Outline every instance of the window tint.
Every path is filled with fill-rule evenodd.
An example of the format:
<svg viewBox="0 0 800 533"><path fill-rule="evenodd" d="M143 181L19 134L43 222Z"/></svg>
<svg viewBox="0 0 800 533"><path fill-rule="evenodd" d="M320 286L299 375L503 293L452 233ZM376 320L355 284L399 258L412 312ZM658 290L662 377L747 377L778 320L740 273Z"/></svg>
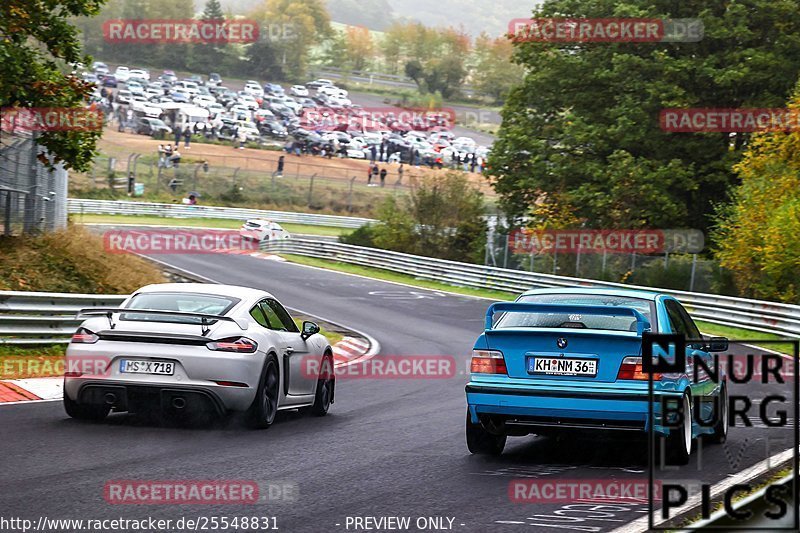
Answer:
<svg viewBox="0 0 800 533"><path fill-rule="evenodd" d="M282 327L284 330L292 332L300 332L290 315L280 303L273 299L267 300L267 305L279 320Z"/></svg>
<svg viewBox="0 0 800 533"><path fill-rule="evenodd" d="M561 313L506 313L499 318L495 327L500 328L528 327L549 328L583 328L618 331L636 331L636 320L630 316L577 315ZM651 323L651 329L656 330L652 320L653 312L653 302L644 299L609 295L585 294L538 294L521 297L517 302L526 303L607 306L629 307L635 309L644 315Z"/></svg>
<svg viewBox="0 0 800 533"><path fill-rule="evenodd" d="M690 336L680 311L680 307L675 300L667 300L665 305L670 323L672 332L678 334L683 334L688 338Z"/></svg>
<svg viewBox="0 0 800 533"><path fill-rule="evenodd" d="M250 314L257 323L264 327L269 328L269 324L262 311L259 305L255 305L250 311Z"/></svg>

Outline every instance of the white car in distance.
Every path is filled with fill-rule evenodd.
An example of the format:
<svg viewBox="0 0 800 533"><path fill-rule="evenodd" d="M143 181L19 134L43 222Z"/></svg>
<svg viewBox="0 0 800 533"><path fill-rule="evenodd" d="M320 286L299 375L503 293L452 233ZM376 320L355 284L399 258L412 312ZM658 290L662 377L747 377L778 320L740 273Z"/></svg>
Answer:
<svg viewBox="0 0 800 533"><path fill-rule="evenodd" d="M252 240L256 240L260 242L274 240L290 239L291 235L277 223L266 219L249 219L243 225L240 230L240 236L245 239Z"/></svg>

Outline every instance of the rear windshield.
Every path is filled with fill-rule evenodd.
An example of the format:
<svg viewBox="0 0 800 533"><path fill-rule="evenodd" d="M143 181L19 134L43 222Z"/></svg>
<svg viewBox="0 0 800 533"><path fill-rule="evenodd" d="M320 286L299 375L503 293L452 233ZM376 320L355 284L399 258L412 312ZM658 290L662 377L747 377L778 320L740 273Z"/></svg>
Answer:
<svg viewBox="0 0 800 533"><path fill-rule="evenodd" d="M577 313L504 313L498 318L494 327L498 329L523 327L538 328L551 328L590 329L620 331L637 331L636 318L620 316L584 315ZM539 294L519 297L518 303L557 304L606 306L629 307L635 309L644 315L651 323L653 328L654 305L652 301L637 298L602 295L558 294Z"/></svg>
<svg viewBox="0 0 800 533"><path fill-rule="evenodd" d="M134 296L128 304L128 308L168 311L190 312L214 315L224 315L241 300L232 297L194 293L181 293L159 292L157 293L141 293ZM162 322L196 324L201 324L201 317L178 317L141 313L124 313L120 315L121 320Z"/></svg>

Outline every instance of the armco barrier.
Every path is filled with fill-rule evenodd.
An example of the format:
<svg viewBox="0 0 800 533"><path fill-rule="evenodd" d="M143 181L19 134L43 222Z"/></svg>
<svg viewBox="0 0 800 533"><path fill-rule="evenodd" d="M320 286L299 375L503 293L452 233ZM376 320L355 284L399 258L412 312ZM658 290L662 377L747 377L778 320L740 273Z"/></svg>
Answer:
<svg viewBox="0 0 800 533"><path fill-rule="evenodd" d="M263 218L280 223L287 223L348 228L358 228L375 220L364 218L303 213L249 209L241 208L176 204L166 204L124 201L81 199L69 198L68 203L68 213L73 214L139 215L179 218L207 218L243 220L254 218Z"/></svg>
<svg viewBox="0 0 800 533"><path fill-rule="evenodd" d="M708 294L656 289L594 280L565 277L463 263L337 243L293 239L266 243L262 246L266 252L302 255L387 270L413 276L420 279L439 281L453 285L518 293L531 288L548 287L574 287L578 286L654 290L671 294L681 300L694 318L708 322L762 332L800 337L800 306Z"/></svg>
<svg viewBox="0 0 800 533"><path fill-rule="evenodd" d="M0 291L0 343L17 344L35 344L67 342L82 320L75 318L80 309L91 307L117 307L128 296L122 295L109 295L69 294L11 291Z"/></svg>
<svg viewBox="0 0 800 533"><path fill-rule="evenodd" d="M518 293L531 288L548 287L600 287L654 290L650 288L541 274L462 263L381 250L321 241L289 239L265 243L263 247L266 252L300 255L377 268L410 275L420 279L439 281L453 285ZM81 321L76 318L77 310L88 307L115 307L127 297L122 295L99 296L95 295L0 291L0 343L17 344L37 344L66 342ZM800 306L706 294L672 291L664 291L677 297L685 304L693 317L707 322L793 337L800 337Z"/></svg>

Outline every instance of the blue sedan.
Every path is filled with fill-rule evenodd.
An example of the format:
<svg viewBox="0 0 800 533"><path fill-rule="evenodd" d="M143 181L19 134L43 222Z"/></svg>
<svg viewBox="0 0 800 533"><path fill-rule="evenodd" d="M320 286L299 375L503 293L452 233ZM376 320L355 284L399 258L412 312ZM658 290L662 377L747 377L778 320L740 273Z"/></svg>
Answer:
<svg viewBox="0 0 800 533"><path fill-rule="evenodd" d="M474 344L467 394L466 438L470 453L498 455L502 453L508 436L545 435L573 430L596 430L645 434L652 428L656 435L663 438L666 454L672 464L687 464L694 439L701 436L712 442L724 442L728 432L727 379L723 372L714 382L706 373L700 372L696 381L689 365L675 373L653 374L653 421L650 420L649 383L642 364L642 339L645 332L685 335L687 362L700 357L709 368L713 368L712 352L728 350L728 340L721 337L705 340L680 302L669 295L644 291L577 288L573 289L539 289L526 292L513 303L495 303L487 309L485 330ZM666 421L660 415L662 405L670 405ZM700 413L681 417L677 413Z"/></svg>

